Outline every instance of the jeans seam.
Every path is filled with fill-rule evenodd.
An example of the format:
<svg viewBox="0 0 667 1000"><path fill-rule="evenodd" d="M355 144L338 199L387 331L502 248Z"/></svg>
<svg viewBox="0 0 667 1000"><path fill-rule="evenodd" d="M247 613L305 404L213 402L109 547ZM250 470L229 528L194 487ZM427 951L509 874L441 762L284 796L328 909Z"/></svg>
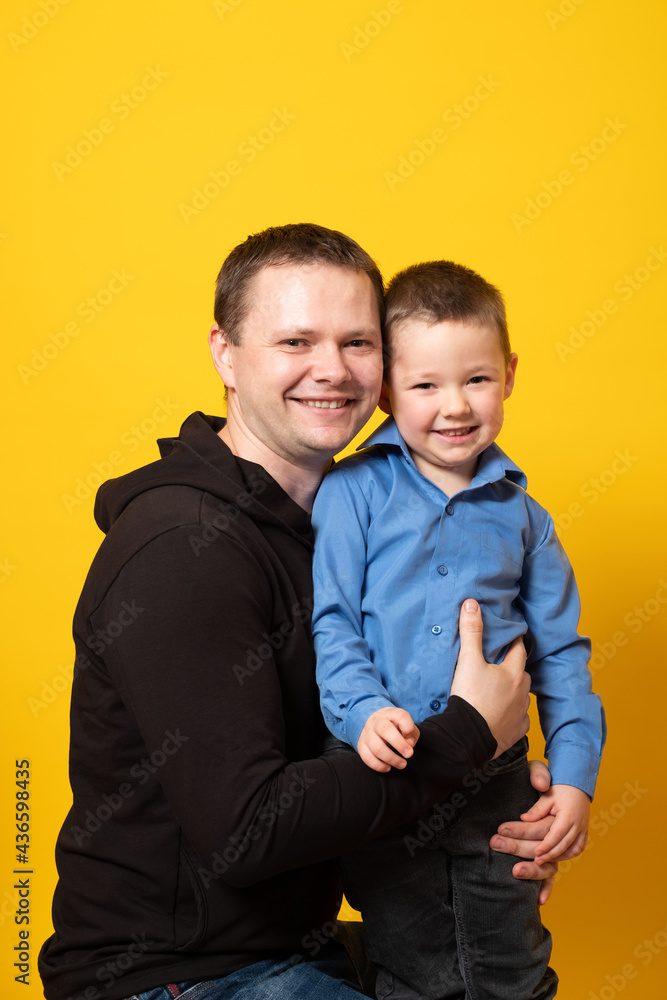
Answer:
<svg viewBox="0 0 667 1000"><path fill-rule="evenodd" d="M460 956L460 966L462 978L466 989L466 1000L478 1000L478 995L471 980L471 969L470 958L467 946L466 934L461 917L459 908L458 893L456 887L452 884L452 906L454 913L456 928L456 935L457 945Z"/></svg>

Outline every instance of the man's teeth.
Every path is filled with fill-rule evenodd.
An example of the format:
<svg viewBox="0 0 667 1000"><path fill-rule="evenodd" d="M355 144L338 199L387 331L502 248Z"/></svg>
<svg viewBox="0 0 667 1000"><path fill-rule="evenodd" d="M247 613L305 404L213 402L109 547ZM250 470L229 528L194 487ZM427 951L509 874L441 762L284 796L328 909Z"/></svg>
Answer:
<svg viewBox="0 0 667 1000"><path fill-rule="evenodd" d="M347 399L342 400L302 400L309 406L319 408L324 408L337 409L346 405Z"/></svg>

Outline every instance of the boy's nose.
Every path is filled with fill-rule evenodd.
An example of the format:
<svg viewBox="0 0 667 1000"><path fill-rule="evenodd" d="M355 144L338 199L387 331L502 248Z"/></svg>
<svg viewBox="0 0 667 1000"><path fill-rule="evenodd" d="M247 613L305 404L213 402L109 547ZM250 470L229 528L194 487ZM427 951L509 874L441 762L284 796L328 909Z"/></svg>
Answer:
<svg viewBox="0 0 667 1000"><path fill-rule="evenodd" d="M443 393L440 403L440 411L442 416L454 416L470 412L470 407L465 393L454 388Z"/></svg>

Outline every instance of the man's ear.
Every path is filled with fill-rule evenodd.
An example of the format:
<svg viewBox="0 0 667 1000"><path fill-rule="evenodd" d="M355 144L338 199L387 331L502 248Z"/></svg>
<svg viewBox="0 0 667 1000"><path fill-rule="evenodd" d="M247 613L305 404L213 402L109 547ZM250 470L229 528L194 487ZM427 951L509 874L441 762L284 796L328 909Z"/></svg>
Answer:
<svg viewBox="0 0 667 1000"><path fill-rule="evenodd" d="M507 369L503 399L507 399L511 394L513 390L515 381L515 375L518 361L518 357L516 353L512 353L508 364Z"/></svg>
<svg viewBox="0 0 667 1000"><path fill-rule="evenodd" d="M229 388L234 388L234 378L231 346L223 330L215 323L211 328L208 335L208 341L214 365L218 373L225 384Z"/></svg>
<svg viewBox="0 0 667 1000"><path fill-rule="evenodd" d="M392 415L392 410L386 382L384 380L382 383L378 405L380 409L388 415Z"/></svg>

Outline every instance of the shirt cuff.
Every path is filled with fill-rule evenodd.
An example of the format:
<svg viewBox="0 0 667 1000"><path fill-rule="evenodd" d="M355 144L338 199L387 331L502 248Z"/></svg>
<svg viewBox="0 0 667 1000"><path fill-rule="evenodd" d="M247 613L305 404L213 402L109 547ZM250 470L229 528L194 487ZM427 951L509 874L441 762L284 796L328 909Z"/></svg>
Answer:
<svg viewBox="0 0 667 1000"><path fill-rule="evenodd" d="M564 742L550 748L548 755L548 764L553 784L567 784L579 788L593 798L600 765L600 757L593 752L587 747L568 742Z"/></svg>

